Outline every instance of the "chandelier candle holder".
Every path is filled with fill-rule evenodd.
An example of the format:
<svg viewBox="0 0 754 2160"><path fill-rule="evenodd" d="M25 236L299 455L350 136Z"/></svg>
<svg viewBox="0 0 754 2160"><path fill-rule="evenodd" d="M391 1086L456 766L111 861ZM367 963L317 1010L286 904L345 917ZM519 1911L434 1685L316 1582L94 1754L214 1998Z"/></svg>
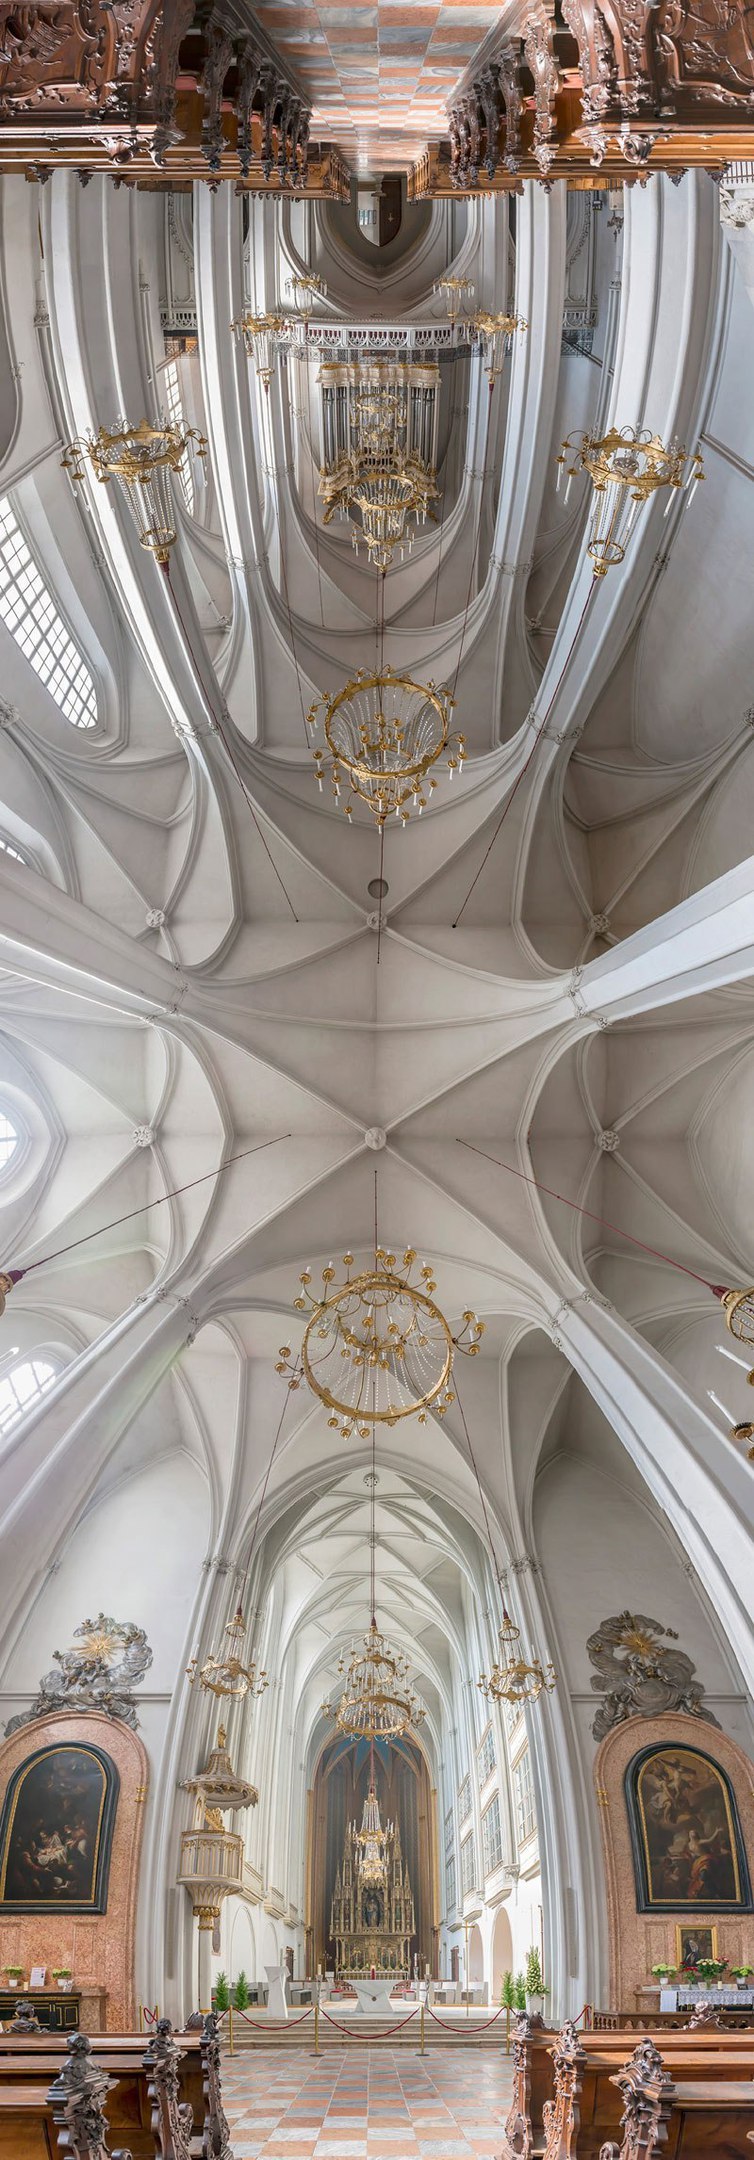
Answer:
<svg viewBox="0 0 754 2160"><path fill-rule="evenodd" d="M470 325L476 346L481 350L491 389L501 372L515 332L525 333L529 328L526 319L504 313L493 314L480 311L474 315Z"/></svg>
<svg viewBox="0 0 754 2160"><path fill-rule="evenodd" d="M408 1657L393 1647L380 1632L373 1615L369 1629L362 1639L361 1647L352 1646L349 1657L341 1655L337 1670L345 1675L342 1693L337 1703L323 1702L322 1712L347 1738L390 1741L400 1738L411 1728L416 1728L427 1714L414 1690Z"/></svg>
<svg viewBox="0 0 754 2160"><path fill-rule="evenodd" d="M504 1603L502 1621L499 1633L499 1656L489 1675L481 1674L477 1685L487 1701L523 1704L536 1702L544 1691L553 1691L556 1685L556 1676L551 1663L544 1667L538 1659L528 1663L522 1655L520 1630L515 1626Z"/></svg>
<svg viewBox="0 0 754 2160"><path fill-rule="evenodd" d="M450 694L431 683L424 685L387 667L375 672L358 671L332 699L326 692L312 706L306 718L314 734L322 721L325 746L313 748L320 792L328 771L335 800L345 789L344 813L351 819L355 800L365 803L381 829L392 813L405 825L414 809L420 816L438 782L433 769L443 757L450 777L462 769L466 753L465 736L451 733L450 724L455 702Z"/></svg>
<svg viewBox="0 0 754 2160"><path fill-rule="evenodd" d="M300 271L293 274L286 282L286 291L298 316L306 327L312 318L315 301L327 297L327 284L317 273Z"/></svg>
<svg viewBox="0 0 754 2160"><path fill-rule="evenodd" d="M208 440L198 429L165 422L153 427L145 418L136 426L121 418L112 430L101 426L97 433L75 439L65 450L61 462L75 486L80 485L89 470L100 483L116 483L138 532L140 543L164 567L177 538L175 522L172 477L179 475L184 462L192 453L205 460Z"/></svg>
<svg viewBox="0 0 754 2160"><path fill-rule="evenodd" d="M268 1686L268 1675L262 1667L258 1669L254 1660L244 1661L246 1624L240 1603L224 1630L220 1647L217 1653L210 1653L200 1666L196 1653L187 1668L187 1677L192 1685L196 1684L217 1697L244 1698L248 1695L259 1697Z"/></svg>
<svg viewBox="0 0 754 2160"><path fill-rule="evenodd" d="M468 1309L456 1335L434 1300L436 1285L431 1265L419 1262L415 1249L407 1248L400 1263L395 1254L377 1246L372 1266L353 1275L354 1254L343 1255L345 1278L338 1281L332 1261L322 1271L322 1293L311 1290L312 1274L308 1266L299 1277L303 1289L293 1304L307 1316L300 1356L293 1362L290 1346L281 1347L276 1371L290 1376L289 1385L297 1384L300 1365L313 1392L330 1412L328 1425L348 1440L355 1432L364 1439L378 1423L393 1427L403 1418L415 1415L425 1424L430 1409L441 1419L455 1398L451 1384L455 1352L476 1356L485 1324Z"/></svg>
<svg viewBox="0 0 754 2160"><path fill-rule="evenodd" d="M256 373L268 395L274 369L276 352L288 343L290 335L290 325L282 315L271 313L257 314L248 306L231 324L231 329L243 342L247 355L254 365Z"/></svg>
<svg viewBox="0 0 754 2160"><path fill-rule="evenodd" d="M587 548L595 577L601 577L624 559L626 548L641 508L660 490L667 489L666 517L678 492L686 490L689 504L705 470L700 453L672 443L667 449L658 436L643 428L613 428L603 436L572 434L563 442L558 460L558 490L566 478L565 497L566 503L573 479L586 471L593 484L593 499Z"/></svg>
<svg viewBox="0 0 754 2160"><path fill-rule="evenodd" d="M433 286L433 293L443 300L449 325L454 329L459 320L466 320L464 313L466 304L474 300L475 288L473 281L466 278L448 275L436 281Z"/></svg>
<svg viewBox="0 0 754 2160"><path fill-rule="evenodd" d="M754 1348L754 1287L727 1289L723 1286L713 1286L723 1306L727 1328L735 1341L750 1351ZM751 1443L754 1439L754 1420L731 1421L730 1438L736 1442ZM727 1351L723 1353L746 1369L747 1383L754 1388L754 1368L748 1368L748 1359L735 1358L733 1353ZM730 1417L729 1413L710 1390L711 1399ZM754 1447L749 1446L748 1459L754 1462Z"/></svg>
<svg viewBox="0 0 754 2160"><path fill-rule="evenodd" d="M398 546L402 560L406 552L411 553L418 524L425 525L428 512L439 495L433 469L416 456L392 450L387 440L375 440L380 421L366 422L367 430L372 427L372 447L363 458L345 454L334 468L320 470L319 493L324 503L323 523L329 526L337 512L349 525L355 553L363 544L375 568L385 573ZM359 523L354 520L353 511L358 513Z"/></svg>

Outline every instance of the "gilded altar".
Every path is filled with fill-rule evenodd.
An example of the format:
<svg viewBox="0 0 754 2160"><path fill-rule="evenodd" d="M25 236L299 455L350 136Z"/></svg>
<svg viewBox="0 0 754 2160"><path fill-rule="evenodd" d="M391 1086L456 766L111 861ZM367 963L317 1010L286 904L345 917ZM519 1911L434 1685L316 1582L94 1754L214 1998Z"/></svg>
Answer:
<svg viewBox="0 0 754 2160"><path fill-rule="evenodd" d="M414 1903L408 1868L403 1859L399 1825L391 1822L382 1828L375 1786L371 1785L365 1801L361 1829L353 1822L346 1827L342 1862L336 1877L331 1910L330 1929L335 1945L335 1970L341 1977L407 1977L410 1970L412 1944L415 1933Z"/></svg>

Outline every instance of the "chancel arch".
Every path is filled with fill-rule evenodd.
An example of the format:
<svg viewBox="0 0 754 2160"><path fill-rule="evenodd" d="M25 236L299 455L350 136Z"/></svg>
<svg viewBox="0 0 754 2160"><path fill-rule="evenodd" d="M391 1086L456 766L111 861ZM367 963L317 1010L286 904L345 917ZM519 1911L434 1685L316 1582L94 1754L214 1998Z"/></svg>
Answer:
<svg viewBox="0 0 754 2160"><path fill-rule="evenodd" d="M418 1957L422 1972L435 1969L440 1914L437 1875L437 1803L424 1750L408 1735L389 1747L337 1739L326 1744L318 1760L310 1799L307 1874L309 1904L307 1927L316 1964L343 1974L393 1971L405 1978ZM372 1789L376 1795L381 1839L386 1837L384 1881L363 1882L360 1872L359 1835Z"/></svg>

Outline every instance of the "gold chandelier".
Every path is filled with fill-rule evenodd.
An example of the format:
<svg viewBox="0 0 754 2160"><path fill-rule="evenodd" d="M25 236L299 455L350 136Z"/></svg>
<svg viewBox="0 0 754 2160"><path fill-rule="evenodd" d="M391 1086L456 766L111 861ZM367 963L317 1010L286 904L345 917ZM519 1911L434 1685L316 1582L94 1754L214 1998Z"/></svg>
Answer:
<svg viewBox="0 0 754 2160"><path fill-rule="evenodd" d="M419 1263L418 1279L412 1279L418 1253L407 1247L401 1263L381 1246L376 1247L373 1266L352 1276L354 1255L344 1254L345 1279L338 1282L332 1261L322 1271L323 1294L311 1292L312 1273L308 1266L300 1276L302 1292L294 1301L295 1309L308 1315L299 1358L293 1364L290 1346L281 1347L276 1371L290 1375L289 1385L296 1383L300 1364L310 1387L330 1412L328 1425L348 1440L355 1431L364 1439L377 1423L394 1427L401 1419L415 1414L425 1424L430 1407L440 1419L454 1399L451 1383L455 1351L471 1356L477 1353L484 1325L472 1311L465 1311L457 1335L433 1300L436 1286L431 1266Z"/></svg>
<svg viewBox="0 0 754 2160"><path fill-rule="evenodd" d="M142 544L163 567L176 540L171 475L178 474L193 445L194 454L204 460L207 452L207 438L195 428L167 423L154 427L145 419L135 426L123 419L111 430L101 426L97 433L76 439L66 447L61 462L75 485L82 483L88 465L100 483L115 482L121 490Z"/></svg>
<svg viewBox="0 0 754 2160"><path fill-rule="evenodd" d="M573 434L563 442L558 460L558 489L567 473L566 502L573 478L586 471L592 480L594 492L587 550L595 577L603 577L609 568L621 562L640 509L661 489L670 490L665 516L671 507L674 493L689 488L688 502L704 472L701 454L673 444L666 448L659 437L642 428L612 428L603 436Z"/></svg>
<svg viewBox="0 0 754 2160"><path fill-rule="evenodd" d="M478 1686L487 1700L496 1702L507 1701L516 1704L535 1703L543 1691L552 1691L556 1685L556 1676L551 1663L544 1669L539 1659L529 1663L522 1657L520 1631L514 1624L504 1604L502 1622L499 1632L499 1660L493 1665L490 1677L480 1674Z"/></svg>
<svg viewBox="0 0 754 2160"><path fill-rule="evenodd" d="M186 1670L191 1685L198 1683L202 1689L218 1697L244 1698L248 1695L260 1696L268 1686L268 1674L252 1660L245 1662L244 1655L246 1625L241 1604L226 1625L218 1652L209 1654L200 1667L196 1654Z"/></svg>
<svg viewBox="0 0 754 2160"><path fill-rule="evenodd" d="M527 322L522 318L504 313L491 313L480 311L472 317L470 327L477 344L481 349L491 387L502 372L504 360L511 340L516 331L523 333L529 328Z"/></svg>
<svg viewBox="0 0 754 2160"><path fill-rule="evenodd" d="M346 1675L341 1695L337 1703L323 1702L322 1711L347 1738L390 1741L398 1738L422 1722L427 1712L413 1689L409 1659L382 1637L374 1617L359 1649L353 1645L348 1659L342 1654L337 1669Z"/></svg>
<svg viewBox="0 0 754 2160"><path fill-rule="evenodd" d="M354 550L364 543L371 561L379 571L387 571L396 548L411 553L417 524L424 524L432 503L439 497L433 469L415 454L391 448L389 438L380 436L379 445L374 437L379 423L370 420L373 446L366 458L345 452L332 469L322 468L318 490L324 502L323 523L328 526L337 512L349 523ZM358 523L352 513L358 512Z"/></svg>
<svg viewBox="0 0 754 2160"><path fill-rule="evenodd" d="M463 315L465 303L474 299L475 287L472 280L462 277L447 275L436 281L433 286L433 293L441 297L445 304L448 321L453 328Z"/></svg>
<svg viewBox="0 0 754 2160"><path fill-rule="evenodd" d="M720 1298L725 1313L726 1325L733 1339L750 1350L754 1347L754 1287L726 1289L720 1286L714 1286L716 1295ZM750 1443L754 1440L754 1419L735 1421L730 1428L730 1439ZM754 1368L747 1371L747 1383L754 1388ZM754 1462L754 1447L749 1446L748 1459ZM717 1403L719 1398L712 1394L712 1399ZM724 1354L732 1357L734 1353L728 1352ZM734 1361L743 1364L743 1359Z"/></svg>
<svg viewBox="0 0 754 2160"><path fill-rule="evenodd" d="M286 283L286 288L296 312L306 326L311 319L315 300L319 298L325 299L327 292L326 282L316 273L302 271L293 273Z"/></svg>
<svg viewBox="0 0 754 2160"><path fill-rule="evenodd" d="M449 733L455 701L447 691L419 683L386 667L374 672L358 671L332 699L324 694L312 706L306 719L314 732L322 719L326 748L313 748L320 792L328 765L334 797L340 799L342 785L368 807L381 829L392 812L406 825L413 807L420 815L438 782L432 769L445 753L449 775L462 768L466 752L465 737ZM352 817L353 800L344 802L345 816ZM422 791L428 774L428 795Z"/></svg>
<svg viewBox="0 0 754 2160"><path fill-rule="evenodd" d="M288 342L291 328L283 316L273 313L256 314L251 307L245 307L240 316L231 321L231 330L242 339L248 356L253 361L256 373L268 395L274 367L276 350Z"/></svg>

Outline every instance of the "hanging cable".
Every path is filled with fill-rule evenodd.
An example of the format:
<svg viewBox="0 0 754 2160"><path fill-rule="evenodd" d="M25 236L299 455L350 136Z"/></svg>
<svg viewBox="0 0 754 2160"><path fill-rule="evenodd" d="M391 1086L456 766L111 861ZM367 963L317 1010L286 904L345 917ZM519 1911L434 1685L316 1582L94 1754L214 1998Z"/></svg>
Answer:
<svg viewBox="0 0 754 2160"><path fill-rule="evenodd" d="M457 1143L513 1177L554 1199L580 1215L613 1232L646 1253L685 1274L700 1283L719 1298L725 1294L721 1286L713 1284L709 1280L665 1253L651 1246L615 1224L511 1165L489 1155L483 1150L457 1136Z"/></svg>
<svg viewBox="0 0 754 2160"><path fill-rule="evenodd" d="M105 1233L212 1180L216 1181L234 1164L283 1141L292 1137L290 1133L255 1145L228 1158L214 1169L155 1199L145 1201L138 1207L30 1263L24 1268L3 1270L4 1280L14 1285L39 1268L47 1265Z"/></svg>
<svg viewBox="0 0 754 2160"><path fill-rule="evenodd" d="M598 581L593 577L591 581L575 632L540 726L536 733L530 750L510 792L481 863L451 926L454 930L458 925L469 900L480 878L519 788L529 768L546 728L548 720L569 664Z"/></svg>

